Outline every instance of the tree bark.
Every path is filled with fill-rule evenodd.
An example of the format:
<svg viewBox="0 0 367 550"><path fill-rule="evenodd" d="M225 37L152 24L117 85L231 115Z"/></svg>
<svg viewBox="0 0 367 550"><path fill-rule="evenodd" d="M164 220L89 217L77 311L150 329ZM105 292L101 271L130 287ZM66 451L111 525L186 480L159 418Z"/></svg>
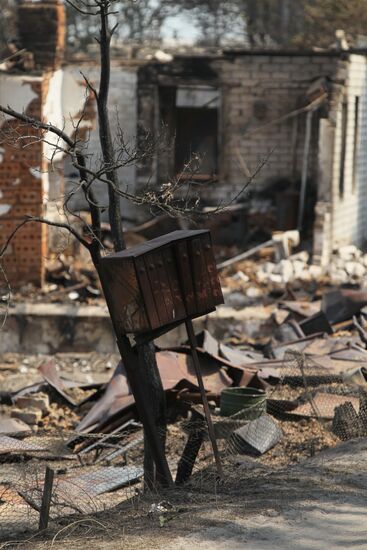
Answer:
<svg viewBox="0 0 367 550"><path fill-rule="evenodd" d="M147 384L147 388L152 398L151 407L155 425L160 439L163 451L165 448L167 423L166 422L166 406L165 395L157 364L154 346L152 342L138 345L137 349L142 372ZM144 440L144 478L146 487L152 489L156 482L160 482L159 475L156 471L149 443L145 435Z"/></svg>
<svg viewBox="0 0 367 550"><path fill-rule="evenodd" d="M138 345L138 361L136 361L136 355L126 335L121 335L116 328L116 334L122 357L126 354L130 362L126 369L134 383L135 393L139 397L139 407L149 432L154 435L153 424L157 427L162 447L155 443L154 437L151 438L157 462L163 471L157 473L152 457L145 433L145 477L150 487L155 481L170 482L170 473L164 458L166 427L165 395L156 361L153 343ZM115 166L115 156L108 112L108 100L110 80L110 42L112 33L109 29L108 20L109 0L95 0L101 22L100 43L101 65L100 84L98 93L87 80L87 84L94 94L97 102L100 144L103 158L102 174L107 175L109 199L109 219L115 252L126 249L121 218L118 175ZM64 141L76 159L75 165L79 172L81 186L90 207L92 223L88 228L91 234L91 243L85 240L66 224L57 224L41 218L34 218L35 221L68 229L89 251L98 273L101 254L101 231L100 210L92 189L94 178L90 179L85 156L77 147L77 139L73 140L62 130L52 125L33 118L23 113L19 113L7 107L0 106L1 111L35 128L52 132ZM146 386L149 397L146 404L142 386ZM9 244L8 241L0 252L0 258ZM137 362L138 375L131 367ZM31 220L24 220L21 226Z"/></svg>
<svg viewBox="0 0 367 550"><path fill-rule="evenodd" d="M108 179L113 184L108 186L109 202L109 217L111 228L111 233L115 248L115 251L120 251L126 248L121 220L120 199L118 193L114 190L119 187L119 183L116 171L113 167L114 165L114 149L112 140L108 110L108 100L110 81L110 47L111 33L108 27L108 7L101 6L100 58L101 64L100 85L97 97L97 105L100 143L103 157L104 165Z"/></svg>
<svg viewBox="0 0 367 550"><path fill-rule="evenodd" d="M111 33L108 26L108 8L102 4L100 13L101 21L100 45L101 70L99 91L97 95L97 101L100 142L107 179L113 184L108 186L109 198L109 217L113 242L116 253L126 248L123 232L120 207L120 196L115 192L119 185L119 180L114 165L114 151L108 111L108 100L110 77L110 47ZM166 423L165 395L155 357L154 343L138 345L139 368L147 386L147 390L151 396L151 402L146 404L150 409L162 443L162 449L165 449ZM147 487L153 487L156 481L160 481L156 471L146 433L144 439L144 474Z"/></svg>

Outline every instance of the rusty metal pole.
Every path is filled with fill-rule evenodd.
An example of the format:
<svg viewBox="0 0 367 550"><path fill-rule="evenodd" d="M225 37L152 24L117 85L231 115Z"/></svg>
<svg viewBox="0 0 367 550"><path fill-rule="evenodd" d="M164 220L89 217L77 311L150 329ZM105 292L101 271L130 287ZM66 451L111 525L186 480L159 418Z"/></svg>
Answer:
<svg viewBox="0 0 367 550"><path fill-rule="evenodd" d="M221 479L223 476L223 471L216 440L208 402L206 394L200 369L200 364L196 348L197 344L195 335L191 319L186 319L185 323L192 354L193 362L198 382L205 414L209 435L213 450L217 472Z"/></svg>
<svg viewBox="0 0 367 550"><path fill-rule="evenodd" d="M54 470L53 470L47 466L46 468L42 498L40 513L39 524L39 530L43 530L47 529L49 520L49 515L51 502L52 492L54 477Z"/></svg>

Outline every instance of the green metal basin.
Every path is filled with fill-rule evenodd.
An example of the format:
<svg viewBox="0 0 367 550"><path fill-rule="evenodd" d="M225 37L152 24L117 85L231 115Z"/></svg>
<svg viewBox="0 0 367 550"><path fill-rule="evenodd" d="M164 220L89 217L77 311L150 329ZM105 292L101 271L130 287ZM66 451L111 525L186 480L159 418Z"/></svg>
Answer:
<svg viewBox="0 0 367 550"><path fill-rule="evenodd" d="M236 419L239 418L246 420L253 420L259 417L266 412L266 392L260 389L248 387L225 388L221 393L220 412L221 416L230 416L235 415Z"/></svg>

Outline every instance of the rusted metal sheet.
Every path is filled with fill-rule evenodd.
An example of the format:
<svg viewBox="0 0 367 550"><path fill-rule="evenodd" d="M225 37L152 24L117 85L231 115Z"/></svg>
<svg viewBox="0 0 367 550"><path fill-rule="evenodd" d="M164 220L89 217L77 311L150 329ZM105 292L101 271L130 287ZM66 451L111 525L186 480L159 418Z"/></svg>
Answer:
<svg viewBox="0 0 367 550"><path fill-rule="evenodd" d="M290 350L299 352L304 353L308 355L327 355L333 347L334 349L335 343L331 340L326 339L328 338L324 338L322 334L313 335L283 343L279 346L273 347L273 353L276 359L283 359L285 353ZM323 348L320 354L316 348Z"/></svg>
<svg viewBox="0 0 367 550"><path fill-rule="evenodd" d="M22 421L18 419L4 416L0 416L0 435L16 435L20 436L29 435L33 432L32 431L29 426Z"/></svg>
<svg viewBox="0 0 367 550"><path fill-rule="evenodd" d="M166 352L160 352L156 354L158 366L162 380L163 386L165 390L180 386L182 387L186 382L192 387L198 387L198 384L193 365L191 356L186 354L180 354L168 351ZM206 390L211 392L220 393L222 389L230 386L233 382L231 378L227 375L224 369L221 369L211 361L205 361L201 356L200 364L200 368Z"/></svg>
<svg viewBox="0 0 367 550"><path fill-rule="evenodd" d="M367 305L367 292L362 290L340 289L336 289L323 295L321 307L322 310L331 324L337 323L351 319L356 314L365 306Z"/></svg>
<svg viewBox="0 0 367 550"><path fill-rule="evenodd" d="M135 404L134 398L130 393L125 374L117 373L113 377L107 386L106 390L102 396L82 420L78 425L76 429L78 432L89 431L93 428L111 421L119 413L130 410Z"/></svg>
<svg viewBox="0 0 367 550"><path fill-rule="evenodd" d="M201 358L206 354L211 357L212 362L220 366L226 366L232 369L239 369L237 370L249 369L249 371L256 372L251 363L264 362L264 357L260 353L249 350L243 350L230 347L218 342L206 329L196 335L196 340L198 345L197 350ZM182 345L165 348L161 351L175 351L179 353L186 353L191 349L186 343Z"/></svg>
<svg viewBox="0 0 367 550"><path fill-rule="evenodd" d="M263 360L263 356L259 353L251 350L244 350L233 348L223 344L219 344L219 355L229 361L234 365L240 367L247 367L253 363L257 361Z"/></svg>
<svg viewBox="0 0 367 550"><path fill-rule="evenodd" d="M324 369L324 373L320 370L320 375L323 374L331 376L332 375L338 376L341 378L344 372L356 366L356 361L352 360L341 359L337 359L332 356L312 356L312 367L319 367L320 369ZM367 367L367 360L360 361L359 365L362 366Z"/></svg>
<svg viewBox="0 0 367 550"><path fill-rule="evenodd" d="M347 349L344 343L340 343L339 340L329 338L326 336L319 338L315 338L309 341L304 348L303 351L306 355L323 356L328 355L332 353L341 349Z"/></svg>
<svg viewBox="0 0 367 550"><path fill-rule="evenodd" d="M280 305L287 309L289 311L296 314L301 318L307 318L317 314L320 310L321 305L321 301L307 302L289 300L289 301L284 300L280 302Z"/></svg>
<svg viewBox="0 0 367 550"><path fill-rule="evenodd" d="M262 416L235 430L231 437L229 447L236 452L252 455L259 456L265 453L277 444L283 436L283 432L275 421L269 415L262 415Z"/></svg>
<svg viewBox="0 0 367 550"><path fill-rule="evenodd" d="M44 378L57 392L60 395L72 406L76 406L77 404L66 392L66 387L60 377L53 361L46 361L40 365L38 369Z"/></svg>
<svg viewBox="0 0 367 550"><path fill-rule="evenodd" d="M38 369L47 383L62 397L66 400L69 405L74 406L79 406L92 398L93 394L92 394L80 402L76 402L67 392L68 390L76 388L86 389L95 389L97 390L103 386L102 382L80 382L61 376L57 369L56 363L53 360L42 362ZM43 384L43 385L25 388L17 393L15 397L44 390L47 385Z"/></svg>
<svg viewBox="0 0 367 550"><path fill-rule="evenodd" d="M299 322L299 325L305 335L312 335L317 333L321 333L332 334L333 330L324 312L320 311L319 312Z"/></svg>
<svg viewBox="0 0 367 550"><path fill-rule="evenodd" d="M120 363L107 387L106 391L82 420L77 427L78 433L101 429L101 425L106 425L119 415L125 414L132 410L135 403L134 399L130 392L123 366ZM161 351L156 354L157 363L162 380L164 390L181 389L185 388L197 390L198 384L193 365L191 355L169 351ZM206 391L219 395L221 390L232 385L233 381L222 366L228 362L219 358L213 358L208 353L200 353L200 367ZM252 370L250 379L256 371ZM238 372L242 376L243 370Z"/></svg>

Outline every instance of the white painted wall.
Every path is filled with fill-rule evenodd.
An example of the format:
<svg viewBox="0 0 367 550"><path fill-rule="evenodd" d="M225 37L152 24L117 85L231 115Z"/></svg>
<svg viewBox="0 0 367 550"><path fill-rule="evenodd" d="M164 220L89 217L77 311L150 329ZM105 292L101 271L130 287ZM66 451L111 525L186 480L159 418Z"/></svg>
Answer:
<svg viewBox="0 0 367 550"><path fill-rule="evenodd" d="M0 104L6 107L8 106L15 110L15 111L22 112L27 108L31 101L37 97L37 95L32 89L32 83L42 81L42 77L34 76L9 74L0 72ZM1 123L1 119L7 118L11 118L1 112L0 119L0 125Z"/></svg>
<svg viewBox="0 0 367 550"><path fill-rule="evenodd" d="M111 80L109 102L109 110L112 134L115 141L115 147L119 146L117 140L119 126L123 129L124 139L133 150L135 146L137 117L136 86L137 77L135 68L129 68L113 65L111 69ZM98 124L96 120L93 130L90 131L89 142L86 146L86 152L88 156L88 161L91 168L99 168L101 156L98 133ZM121 188L131 191L135 190L136 166L127 166L120 169L118 173ZM67 161L65 167L65 184L67 192L74 188L77 181L77 173ZM95 183L95 190L99 204L107 204L107 188L105 184ZM83 66L82 70L91 81L98 85L99 72L97 66ZM77 192L69 204L76 209L85 208L85 201L82 193ZM130 204L123 201L122 206L123 211L127 216L133 210ZM71 66L66 69L75 77L79 73L80 67ZM107 211L102 214L107 219Z"/></svg>
<svg viewBox="0 0 367 550"><path fill-rule="evenodd" d="M351 55L347 68L346 90L348 110L347 136L344 175L344 192L342 197L339 192L339 180L342 144L342 107L340 101L336 114L336 123L334 147L334 160L332 170L331 193L331 232L332 243L334 248L351 243L362 246L367 238L367 104L367 58L362 55ZM353 187L354 128L355 130L354 116L355 96L359 96L359 139L357 145L357 156L355 182Z"/></svg>
<svg viewBox="0 0 367 550"><path fill-rule="evenodd" d="M43 116L44 120L63 130L69 137L73 135L75 127L79 120L79 116L82 111L86 97L85 88L79 77L78 78L66 68L55 71L51 77L49 83L48 93L43 108ZM60 145L64 148L64 144L55 134L48 132L45 137L47 142L44 147L44 154L49 161L60 161L63 157L63 152L55 152L55 146ZM81 121L80 127L85 127L89 123Z"/></svg>

